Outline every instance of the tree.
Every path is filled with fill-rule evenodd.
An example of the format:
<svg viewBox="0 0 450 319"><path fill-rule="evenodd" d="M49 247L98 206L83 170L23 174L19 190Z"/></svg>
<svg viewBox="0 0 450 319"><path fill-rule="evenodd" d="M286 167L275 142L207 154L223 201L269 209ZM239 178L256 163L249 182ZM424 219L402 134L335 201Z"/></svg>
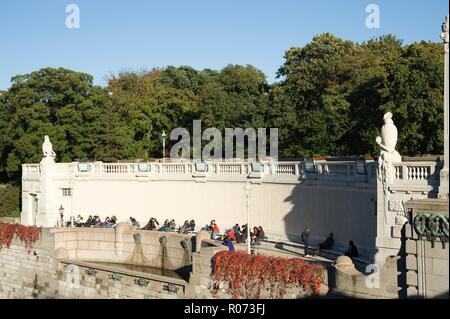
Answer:
<svg viewBox="0 0 450 319"><path fill-rule="evenodd" d="M123 154L123 150L131 140L124 131L118 128L117 118L105 115L113 112L107 89L92 85L92 76L84 73L76 72L62 68L46 68L27 74L13 77L11 87L3 96L3 101L1 105L0 129L4 133L0 139L2 164L1 168L2 172L11 178L18 178L20 173L20 164L25 163L37 163L42 158L41 147L44 135L49 135L60 161L72 161L76 159L112 159ZM107 134L109 139L104 139Z"/></svg>
<svg viewBox="0 0 450 319"><path fill-rule="evenodd" d="M328 33L314 37L312 41L303 47L289 49L285 55L285 62L278 72L278 76L283 78L281 84L282 90L276 91L286 95L295 111L297 121L291 129L295 131L290 134L294 140L284 142L290 144L298 144L298 153L292 155L310 156L316 154L328 155L339 154L345 150L343 138L350 128L349 111L349 105L347 98L346 82L351 79L351 75L343 71L343 63L346 57L353 55L356 49L352 42L342 40Z"/></svg>
<svg viewBox="0 0 450 319"><path fill-rule="evenodd" d="M324 34L316 37L302 48L292 48L286 52L284 64L277 73L282 82L272 87L271 96L272 109L270 121L287 128L281 135L282 154L290 156L333 155L361 155L367 153L379 153L379 148L374 141L379 132L384 112L391 111L399 131L398 149L404 155L415 155L442 152L443 94L443 60L442 45L428 42L415 43L404 46L398 39L391 35L371 40L366 43L357 44L337 38L330 34Z"/></svg>
<svg viewBox="0 0 450 319"><path fill-rule="evenodd" d="M412 44L403 48L400 58L387 66L388 74L382 91L383 102L380 109L393 112L395 122L399 129L399 137L398 148L401 153L413 155L430 154L441 154L443 149L443 101L444 71L443 48L442 44L438 44L426 42Z"/></svg>

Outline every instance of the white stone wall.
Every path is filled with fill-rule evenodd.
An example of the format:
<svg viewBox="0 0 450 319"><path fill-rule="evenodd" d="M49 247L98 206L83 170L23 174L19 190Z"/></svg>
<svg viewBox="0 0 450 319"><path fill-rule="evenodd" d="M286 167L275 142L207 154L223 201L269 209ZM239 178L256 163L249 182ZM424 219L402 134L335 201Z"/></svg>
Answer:
<svg viewBox="0 0 450 319"><path fill-rule="evenodd" d="M76 167L68 168L63 166L72 164L56 164L53 190L40 188L39 175L23 174L23 201L22 221L27 223L31 220L28 201L34 191L41 198L46 198L43 194L53 193L55 206L64 206L65 219L80 214L85 218L89 215L100 215L103 220L107 216L116 215L120 221L125 221L131 216L135 217L143 227L151 217L156 217L161 224L166 219L174 218L179 226L186 220L195 219L198 229L215 219L221 231L231 227L236 223L243 224L247 222L245 187L247 180L252 180L250 202L250 225L263 227L268 237L275 240L299 240L299 236L306 226L312 229L312 242L324 240L330 232L334 233L337 249L347 249L349 239L354 241L363 255L370 256L375 252L376 220L376 190L373 176L355 174L351 162L336 166L336 175L330 172L305 176L300 175L299 164L283 164L276 170L279 174L252 175L249 171L249 165L231 166L217 169L217 171L227 170L228 174L207 174L203 176L190 172L155 174L140 174L139 172L121 171L108 175L101 171L96 172L96 166L87 174L77 174ZM45 220L45 226L54 226L57 218L52 215L47 216L45 211L39 210L40 220ZM62 188L72 188L72 197L62 197ZM326 169L333 171L329 163ZM235 167L241 170L235 175Z"/></svg>

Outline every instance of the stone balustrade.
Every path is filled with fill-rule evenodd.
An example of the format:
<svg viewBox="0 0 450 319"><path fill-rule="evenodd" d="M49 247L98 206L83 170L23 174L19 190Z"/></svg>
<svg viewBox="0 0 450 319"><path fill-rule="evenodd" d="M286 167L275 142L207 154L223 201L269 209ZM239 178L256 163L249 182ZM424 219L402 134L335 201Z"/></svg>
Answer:
<svg viewBox="0 0 450 319"><path fill-rule="evenodd" d="M203 173L202 177L223 178L228 176L246 178L250 176L261 178L268 177L306 179L318 179L375 182L376 166L373 161L330 161L322 160L309 162L299 161L259 162L203 162L201 167L193 162L177 162L163 163L159 162L119 163L85 162L59 163L55 164L54 176L61 178L81 177L106 178L118 178L125 177L129 178L144 177L165 177L170 178L174 176L191 178ZM41 172L39 164L23 164L23 180L38 180ZM414 177L424 175L414 172ZM429 171L433 170L428 166Z"/></svg>
<svg viewBox="0 0 450 319"><path fill-rule="evenodd" d="M408 182L420 182L427 181L435 179L437 182L439 175L435 174L436 168L436 162L402 162L394 165L395 169L395 181Z"/></svg>

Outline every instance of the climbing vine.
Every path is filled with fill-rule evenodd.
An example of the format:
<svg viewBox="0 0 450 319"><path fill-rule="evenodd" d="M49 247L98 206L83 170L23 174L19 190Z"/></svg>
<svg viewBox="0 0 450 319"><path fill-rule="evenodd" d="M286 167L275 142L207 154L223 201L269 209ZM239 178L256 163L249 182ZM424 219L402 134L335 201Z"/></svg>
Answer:
<svg viewBox="0 0 450 319"><path fill-rule="evenodd" d="M217 295L221 288L232 295L233 298L262 298L266 296L272 298L283 298L289 288L297 286L301 286L305 292L315 295L319 294L324 269L322 266L313 264L299 258L287 258L262 255L250 255L245 252L237 252L221 251L214 255L213 260L213 280L211 286L213 295Z"/></svg>
<svg viewBox="0 0 450 319"><path fill-rule="evenodd" d="M36 241L40 239L41 232L42 228L34 226L27 226L19 224L15 224L7 223L0 222L0 250L5 246L9 249L15 234L25 245L25 249L30 253L33 246Z"/></svg>

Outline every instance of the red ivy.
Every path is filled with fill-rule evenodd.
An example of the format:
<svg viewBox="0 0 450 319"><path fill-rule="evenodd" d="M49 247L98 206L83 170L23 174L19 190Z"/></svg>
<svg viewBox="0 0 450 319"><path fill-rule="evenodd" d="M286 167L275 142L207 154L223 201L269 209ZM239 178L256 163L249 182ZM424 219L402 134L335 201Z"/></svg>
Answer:
<svg viewBox="0 0 450 319"><path fill-rule="evenodd" d="M16 235L25 245L25 249L30 253L34 243L40 239L42 228L34 226L27 226L19 224L15 224L7 223L0 222L0 251L5 245L8 249L12 242L14 235Z"/></svg>
<svg viewBox="0 0 450 319"><path fill-rule="evenodd" d="M224 283L226 291L230 293L233 298L262 298L266 290L269 294L270 298L282 298L286 293L288 288L296 286L301 286L305 292L309 292L315 295L319 294L324 269L322 266L310 263L300 258L287 258L262 255L250 255L243 251L237 252L221 251L214 255L213 260L213 274L212 291L215 296L220 288L220 283Z"/></svg>

